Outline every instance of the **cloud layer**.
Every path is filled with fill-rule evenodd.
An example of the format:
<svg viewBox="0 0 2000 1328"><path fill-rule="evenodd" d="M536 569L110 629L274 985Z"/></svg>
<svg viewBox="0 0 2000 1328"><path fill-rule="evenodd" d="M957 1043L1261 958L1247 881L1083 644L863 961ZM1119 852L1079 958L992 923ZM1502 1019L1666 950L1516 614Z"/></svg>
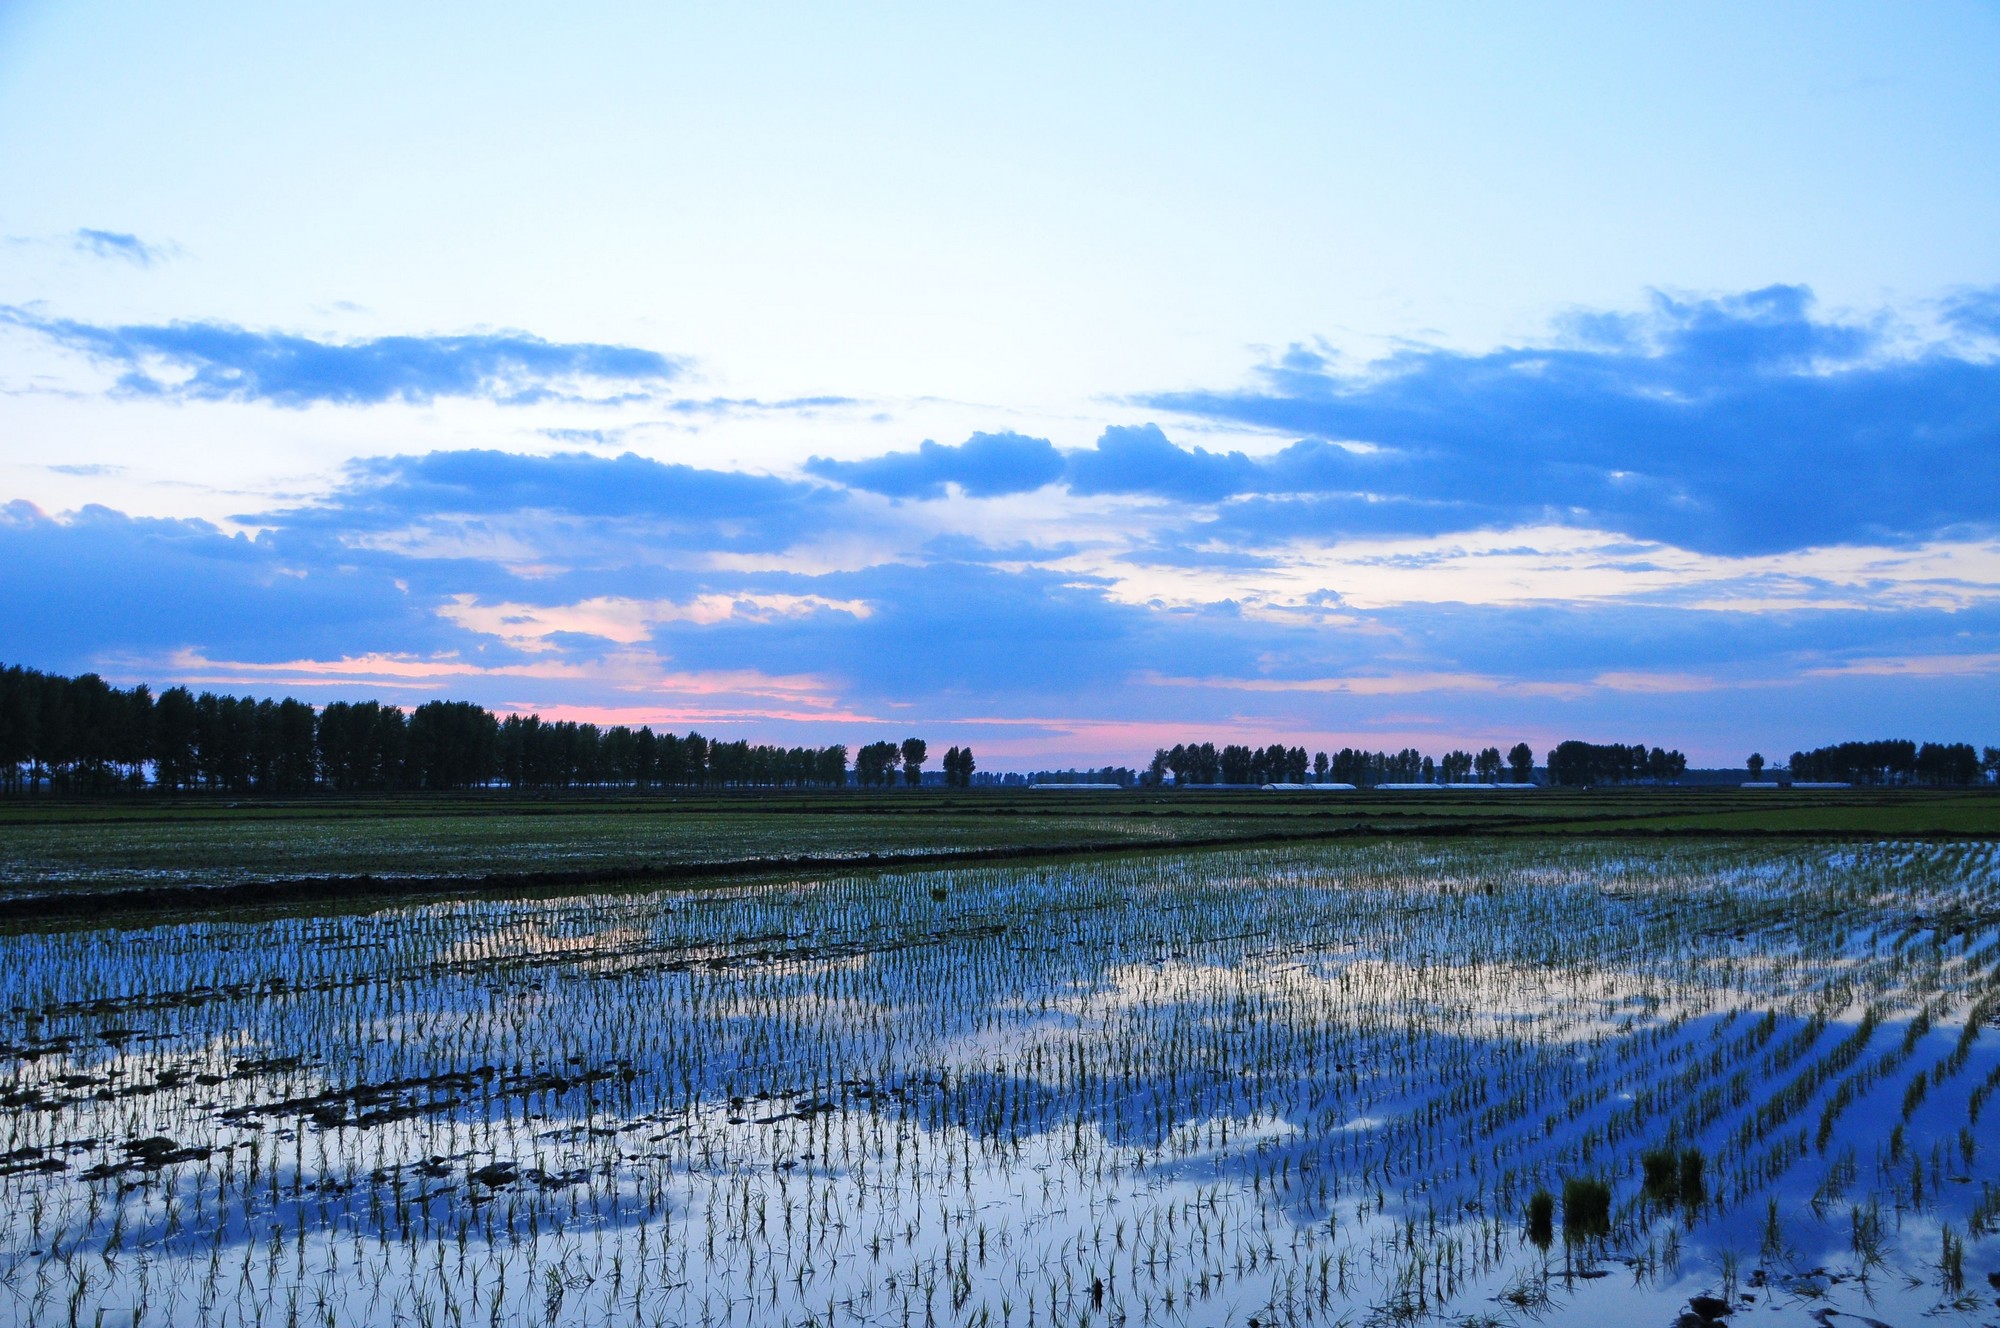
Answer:
<svg viewBox="0 0 2000 1328"><path fill-rule="evenodd" d="M854 461L812 460L809 472L842 485L902 499L1000 496L1061 484L1073 495L1139 497L1204 508L1218 531L1331 538L1430 537L1459 531L1553 524L1599 529L1715 555L1749 555L1835 544L1905 544L2000 526L2000 293L1970 293L1946 307L1950 341L1908 345L1886 324L1816 319L1807 290L1776 287L1732 297L1688 302L1659 297L1643 315L1575 316L1550 343L1475 354L1420 347L1350 370L1323 352L1298 347L1262 369L1248 389L1153 394L1144 403L1184 419L1249 427L1295 440L1264 456L1176 445L1158 425L1108 427L1093 447L1063 452L1042 438L979 434L957 448L926 441L919 450Z"/></svg>
<svg viewBox="0 0 2000 1328"><path fill-rule="evenodd" d="M1474 354L1419 348L1349 373L1321 353L1295 347L1247 390L1161 394L1150 403L1181 415L1307 436L1235 483L1233 493L1308 499L1286 512L1262 505L1249 514L1259 525L1282 520L1344 534L1427 533L1553 519L1715 553L1742 554L1838 543L1921 540L1960 527L1991 529L2000 519L2000 367L1987 348L1952 343L1906 348L1883 326L1816 319L1803 288L1775 287L1725 299L1678 301L1660 296L1645 315L1576 318L1555 344ZM1992 296L1962 303L1954 319L1962 332L1991 331ZM1363 450L1337 449L1318 439L1365 443Z"/></svg>
<svg viewBox="0 0 2000 1328"><path fill-rule="evenodd" d="M1088 448L1002 431L763 475L644 456L467 448L357 458L321 499L240 514L246 533L89 508L55 517L18 502L0 513L2 655L50 667L419 698L432 694L786 733L821 725L850 738L925 724L1028 759L1129 759L1181 734L1430 745L1566 736L1658 742L1732 761L1738 745L1811 744L1879 729L1968 738L2000 669L2000 385L1989 297L1969 294L1947 310L1945 340L1915 341L1887 323L1819 319L1803 291L1781 288L1568 322L1546 345L1473 354L1424 347L1348 370L1324 352L1294 349L1236 390L1151 397L1162 423L1108 427ZM37 329L149 376L170 362L188 376L147 390L303 407L547 389L558 380L669 381L679 366L651 353L517 338L443 338L408 356L399 337L345 346L196 326L111 329L42 321ZM1269 451L1192 447L1172 434L1216 422L1267 431Z"/></svg>
<svg viewBox="0 0 2000 1328"><path fill-rule="evenodd" d="M293 408L316 404L371 405L394 401L421 403L440 397L481 397L518 405L589 388L639 390L665 385L684 373L681 361L643 348L595 343L556 343L518 332L436 336L393 336L346 342L325 341L291 333L259 331L221 322L106 325L42 317L29 310L0 306L0 319L37 332L52 342L119 369L118 387L129 394L213 401L263 402ZM134 238L90 232L114 253Z"/></svg>

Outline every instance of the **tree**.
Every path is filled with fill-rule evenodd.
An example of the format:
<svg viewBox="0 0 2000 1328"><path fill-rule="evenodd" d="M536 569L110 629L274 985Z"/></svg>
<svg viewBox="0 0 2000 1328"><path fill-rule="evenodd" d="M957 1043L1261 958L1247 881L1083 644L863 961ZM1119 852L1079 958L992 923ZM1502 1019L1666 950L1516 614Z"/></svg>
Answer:
<svg viewBox="0 0 2000 1328"><path fill-rule="evenodd" d="M311 705L292 698L287 698L274 704L267 701L259 707L259 739L258 786L261 791L290 794L310 790L318 781L315 755L316 717ZM492 717L480 708L480 714Z"/></svg>
<svg viewBox="0 0 2000 1328"><path fill-rule="evenodd" d="M187 688L176 686L162 692L155 704L152 747L156 782L163 788L178 790L192 788L196 781L194 750L195 700Z"/></svg>
<svg viewBox="0 0 2000 1328"><path fill-rule="evenodd" d="M857 751L855 765L857 782L863 786L884 786L892 781L899 759L899 753L896 744L888 742L878 742L865 745Z"/></svg>
<svg viewBox="0 0 2000 1328"><path fill-rule="evenodd" d="M1516 744L1508 753L1507 760L1512 772L1513 782L1520 784L1530 783L1533 775L1534 761L1533 751L1526 742Z"/></svg>
<svg viewBox="0 0 2000 1328"><path fill-rule="evenodd" d="M1323 751L1318 751L1313 758L1313 776L1314 782L1319 783L1327 782L1330 765L1328 754Z"/></svg>
<svg viewBox="0 0 2000 1328"><path fill-rule="evenodd" d="M1976 782L1980 771L1979 756L1969 743L1925 743L1919 750L1916 760L1916 775L1920 782L1935 785L1966 785Z"/></svg>
<svg viewBox="0 0 2000 1328"><path fill-rule="evenodd" d="M1760 753L1752 753L1746 763L1749 772L1753 781L1761 780L1763 770L1766 764L1765 759Z"/></svg>
<svg viewBox="0 0 2000 1328"><path fill-rule="evenodd" d="M408 720L408 761L410 781L417 787L436 790L474 787L493 779L498 758L499 724L493 714L480 706L465 702L432 701L415 708Z"/></svg>
<svg viewBox="0 0 2000 1328"><path fill-rule="evenodd" d="M952 746L943 759L943 769L948 787L967 788L971 786L971 778L975 765L972 749L967 747Z"/></svg>
<svg viewBox="0 0 2000 1328"><path fill-rule="evenodd" d="M1480 782L1489 783L1497 782L1504 763L1497 747L1488 747L1481 750L1474 758L1473 768L1475 776Z"/></svg>
<svg viewBox="0 0 2000 1328"><path fill-rule="evenodd" d="M658 778L659 739L648 726L643 726L635 733L633 758L635 786L643 790L655 783Z"/></svg>
<svg viewBox="0 0 2000 1328"><path fill-rule="evenodd" d="M1231 784L1245 784L1250 782L1253 764L1253 755L1249 747L1238 744L1223 746L1219 755L1221 782Z"/></svg>
<svg viewBox="0 0 2000 1328"><path fill-rule="evenodd" d="M912 788L921 785L922 766L927 755L927 746L924 740L912 737L904 740L900 749L903 766L904 782Z"/></svg>

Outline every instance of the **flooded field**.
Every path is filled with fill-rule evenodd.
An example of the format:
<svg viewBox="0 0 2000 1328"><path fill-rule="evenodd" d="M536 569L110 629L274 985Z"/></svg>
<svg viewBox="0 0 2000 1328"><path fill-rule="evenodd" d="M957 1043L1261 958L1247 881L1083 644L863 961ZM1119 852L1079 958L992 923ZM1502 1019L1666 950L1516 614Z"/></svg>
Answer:
<svg viewBox="0 0 2000 1328"><path fill-rule="evenodd" d="M1534 844L1468 841L1187 854L539 900L426 903L370 912L0 935L0 1322L27 1324L1255 1325L1408 1322L1675 1323L1683 1314L1776 1324L2000 1320L2000 1111L2000 864L1991 845Z"/></svg>

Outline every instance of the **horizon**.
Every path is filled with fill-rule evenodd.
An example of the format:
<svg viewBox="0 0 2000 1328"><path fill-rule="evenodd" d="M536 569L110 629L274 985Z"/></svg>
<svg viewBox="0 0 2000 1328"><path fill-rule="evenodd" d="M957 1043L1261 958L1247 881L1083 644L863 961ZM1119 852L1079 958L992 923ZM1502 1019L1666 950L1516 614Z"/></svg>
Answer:
<svg viewBox="0 0 2000 1328"><path fill-rule="evenodd" d="M982 770L1136 767L1180 741L1438 752L1644 739L1711 771L1854 739L2000 742L2000 87L2000 9L1970 2L1906 11L1377 7L911 13L609 7L557 17L525 7L294 11L22 3L0 13L0 664L310 702L466 700L503 712L802 746L911 734L979 751Z"/></svg>

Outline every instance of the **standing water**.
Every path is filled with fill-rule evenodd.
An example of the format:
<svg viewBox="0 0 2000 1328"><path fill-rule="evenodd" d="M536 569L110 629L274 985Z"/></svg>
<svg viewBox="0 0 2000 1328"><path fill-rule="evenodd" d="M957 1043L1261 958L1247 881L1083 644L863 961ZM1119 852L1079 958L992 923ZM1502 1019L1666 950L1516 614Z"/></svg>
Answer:
<svg viewBox="0 0 2000 1328"><path fill-rule="evenodd" d="M275 917L1 936L0 1322L26 1324L976 1324L980 1325L1649 1322L1705 1317L1995 1321L2000 1152L1991 1098L2000 1079L2000 873L1989 845L1558 847L1488 843L1229 852L763 884L724 890L396 906L359 915Z"/></svg>

